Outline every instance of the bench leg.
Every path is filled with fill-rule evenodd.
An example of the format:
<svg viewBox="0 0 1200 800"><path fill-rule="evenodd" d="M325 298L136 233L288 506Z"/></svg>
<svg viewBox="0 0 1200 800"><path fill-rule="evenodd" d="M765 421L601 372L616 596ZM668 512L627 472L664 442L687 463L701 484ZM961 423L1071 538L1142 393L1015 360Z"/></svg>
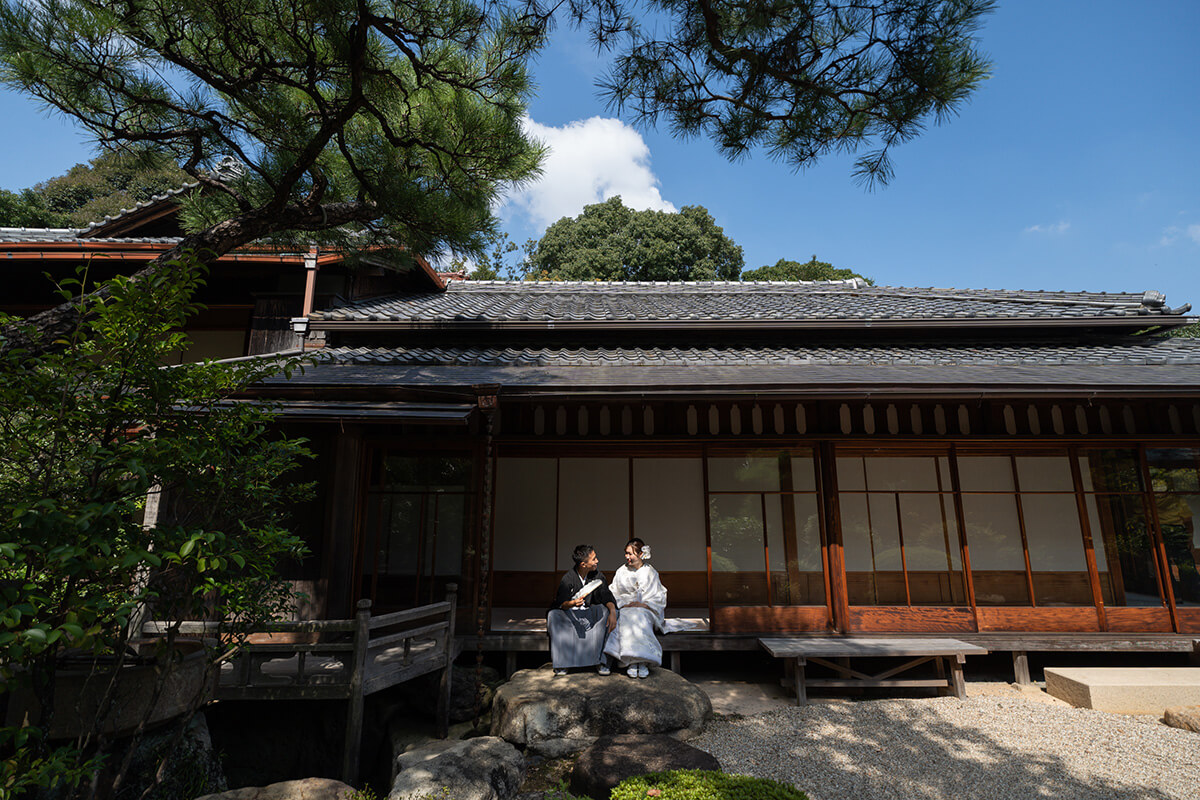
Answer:
<svg viewBox="0 0 1200 800"><path fill-rule="evenodd" d="M807 704L807 699L805 683L805 666L806 660L802 657L798 657L794 659L793 679L796 696L796 705L801 706Z"/></svg>
<svg viewBox="0 0 1200 800"><path fill-rule="evenodd" d="M672 651L670 655L670 667L671 671L677 674L681 674L681 655L680 651Z"/></svg>
<svg viewBox="0 0 1200 800"><path fill-rule="evenodd" d="M1012 654L1015 682L1019 685L1030 685L1032 682L1030 677L1028 657L1026 652L1022 651L1014 651Z"/></svg>
<svg viewBox="0 0 1200 800"><path fill-rule="evenodd" d="M962 654L948 658L951 672L951 678L954 695L960 699L966 699L965 681L963 671L963 665L966 659Z"/></svg>
<svg viewBox="0 0 1200 800"><path fill-rule="evenodd" d="M948 696L952 688L952 683L947 677L946 666L948 658L939 657L934 660L937 680L945 681L945 685L938 688L938 696Z"/></svg>
<svg viewBox="0 0 1200 800"><path fill-rule="evenodd" d="M506 652L505 659L505 669L507 678L511 678L516 670L516 662L517 656L516 652L511 650Z"/></svg>
<svg viewBox="0 0 1200 800"><path fill-rule="evenodd" d="M1193 649L1189 657L1189 663L1193 666L1200 666L1200 640L1195 640L1193 643Z"/></svg>

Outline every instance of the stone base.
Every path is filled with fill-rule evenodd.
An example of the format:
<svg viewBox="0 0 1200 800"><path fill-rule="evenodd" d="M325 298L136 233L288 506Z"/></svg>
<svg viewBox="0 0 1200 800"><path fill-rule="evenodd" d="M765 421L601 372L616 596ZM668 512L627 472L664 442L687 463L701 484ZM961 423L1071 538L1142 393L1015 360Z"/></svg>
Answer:
<svg viewBox="0 0 1200 800"><path fill-rule="evenodd" d="M1162 715L1167 707L1200 704L1200 668L1169 668L1139 667L1135 668L1048 668L1044 670L1047 692L1078 707L1118 713Z"/></svg>
<svg viewBox="0 0 1200 800"><path fill-rule="evenodd" d="M604 678L592 673L574 673L560 677L554 676L549 668L520 671L498 689L493 709L492 733L521 748L552 757L588 747L600 736L619 734L664 734L679 738L687 738L700 732L712 714L712 704L701 690L673 672L654 666L648 679L631 679L617 673Z"/></svg>

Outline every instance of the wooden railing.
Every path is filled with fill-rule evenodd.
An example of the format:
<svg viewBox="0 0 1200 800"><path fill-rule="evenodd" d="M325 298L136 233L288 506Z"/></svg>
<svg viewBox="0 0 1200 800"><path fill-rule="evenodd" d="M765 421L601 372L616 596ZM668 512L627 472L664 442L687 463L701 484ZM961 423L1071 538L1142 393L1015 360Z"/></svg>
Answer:
<svg viewBox="0 0 1200 800"><path fill-rule="evenodd" d="M277 621L262 626L250 634L247 641L220 671L215 697L228 700L337 699L349 702L343 758L343 781L357 784L365 696L437 670L442 671L437 704L436 735L446 737L449 725L450 668L456 654L453 631L457 585L448 584L446 601L372 617L370 600L359 600L354 620ZM177 630L185 637L219 634L219 622L184 621ZM147 635L162 634L168 623L151 621L142 628Z"/></svg>

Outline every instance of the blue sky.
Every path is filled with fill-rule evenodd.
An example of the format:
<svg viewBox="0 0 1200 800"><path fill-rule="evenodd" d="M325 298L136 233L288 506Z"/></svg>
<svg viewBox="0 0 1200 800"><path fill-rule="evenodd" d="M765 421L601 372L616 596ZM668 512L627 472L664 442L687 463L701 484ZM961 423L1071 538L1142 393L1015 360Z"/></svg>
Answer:
<svg viewBox="0 0 1200 800"><path fill-rule="evenodd" d="M1110 1L1002 0L981 31L982 48L994 61L994 73L957 117L894 151L895 178L889 186L870 193L852 182L850 157L834 157L798 174L760 154L736 164L722 159L705 139L678 142L664 132L631 129L599 100L592 82L606 64L580 35L562 30L534 69L539 91L529 109L533 131L556 149L542 182L517 194L499 212L514 241L539 236L547 223L617 192L639 207L672 208L702 204L745 250L747 267L812 256L855 269L885 285L1167 292L1169 304L1200 303L1200 51L1200 1L1153 0L1140 4ZM5 159L0 163L0 188L17 189L58 174L90 156L88 146L63 120L46 118L25 98L0 92Z"/></svg>

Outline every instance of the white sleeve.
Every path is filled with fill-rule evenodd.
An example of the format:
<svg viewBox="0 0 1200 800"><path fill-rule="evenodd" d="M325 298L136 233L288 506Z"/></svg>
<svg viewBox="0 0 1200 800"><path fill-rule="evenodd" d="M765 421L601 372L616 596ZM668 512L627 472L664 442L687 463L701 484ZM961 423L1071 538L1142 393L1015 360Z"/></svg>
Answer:
<svg viewBox="0 0 1200 800"><path fill-rule="evenodd" d="M657 572L653 567L646 566L643 570L639 570L639 579L642 584L641 589L642 600L655 614L661 621L664 616L667 599L667 590L663 585Z"/></svg>

